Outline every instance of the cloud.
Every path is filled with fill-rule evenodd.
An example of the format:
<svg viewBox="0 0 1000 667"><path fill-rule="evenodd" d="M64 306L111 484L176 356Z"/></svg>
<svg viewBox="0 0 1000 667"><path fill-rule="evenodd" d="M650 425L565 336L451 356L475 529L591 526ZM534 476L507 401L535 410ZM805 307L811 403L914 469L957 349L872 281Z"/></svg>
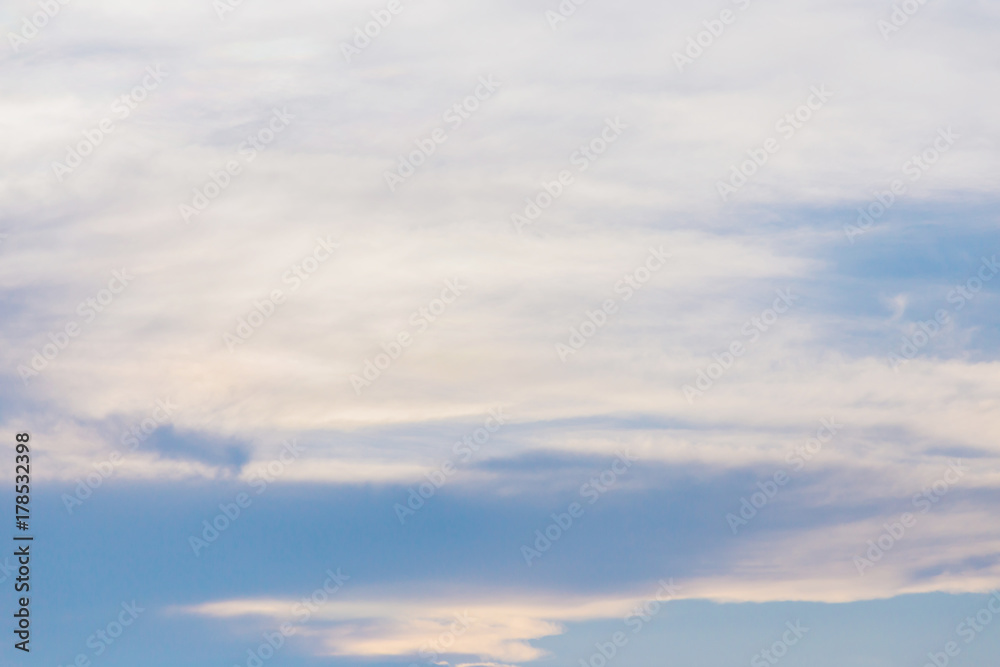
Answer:
<svg viewBox="0 0 1000 667"><path fill-rule="evenodd" d="M554 32L537 3L412 3L351 63L340 49L371 16L369 3L243 3L222 21L207 2L101 2L68 6L18 53L4 51L0 127L9 139L0 158L1 421L43 442L37 481L61 489L94 472L167 397L180 406L116 468L114 483L242 490L291 437L304 446L267 493L289 517L303 508L282 493L351 500L346 516L324 505L331 535L378 581L409 586L413 597L376 595L331 603L300 635L316 655L411 655L441 637L464 609L481 619L446 648L455 662L513 663L543 657L534 640L561 633L562 623L619 616L668 562L688 582L685 595L716 600L860 600L913 592L986 590L1000 580L991 512L1000 485L996 281L958 310L948 298L995 250L997 139L996 9L986 3L927 3L903 30L884 40L876 25L889 9L858 2L755 2L683 73L673 59L715 14L694 2L589 2ZM525 572L517 548L623 447L637 455L637 470L580 524L577 545ZM441 465L497 405L511 418L478 459L462 467L413 526L398 526L391 507ZM845 430L741 535L732 535L725 519L813 435L819 418L837 418ZM861 577L854 562L958 456L972 462L963 482ZM288 617L287 585L263 593L213 590L213 600L188 611L237 624ZM485 75L502 83L394 193L385 181ZM822 85L832 94L725 202L717 191ZM901 177L907 192L853 245L843 230ZM910 362L893 371L887 360L942 307L951 317ZM267 530L292 530L261 501L242 523L267 561ZM159 63L168 75L125 119L112 106ZM913 177L904 169L949 127L958 139ZM641 289L624 290L653 247L671 258ZM627 127L595 160L579 161L610 118ZM135 279L100 310L88 305L122 269ZM556 351L589 321L596 330L564 363ZM779 289L796 295L796 307L765 325ZM574 180L549 206L538 201L563 170ZM89 148L79 167L60 180L52 164ZM449 280L468 286L441 313L433 313ZM545 210L519 235L510 219L533 205ZM316 245L333 237L338 250L311 271ZM87 135L107 116L116 128L90 148ZM468 596L436 590L457 571ZM690 402L683 392L704 374L711 386ZM178 207L212 199L187 222ZM617 311L598 327L595 312L611 300ZM316 524L299 518L295 534L312 537ZM278 112L291 118L280 134L268 128ZM246 148L265 131L274 133L263 149ZM440 517L464 520L458 534Z"/></svg>
<svg viewBox="0 0 1000 667"><path fill-rule="evenodd" d="M425 659L459 660L463 656L479 656L480 660L515 662L531 661L544 657L547 653L529 644L531 640L562 633L562 624L550 620L573 621L612 617L624 614L630 602L626 600L591 599L570 600L558 599L513 599L485 604L481 601L425 598L419 601L405 598L326 603L296 634L316 647L315 652L320 655L365 657L420 656ZM294 601L251 599L209 603L184 609L186 613L222 619L264 615L274 625L293 620Z"/></svg>

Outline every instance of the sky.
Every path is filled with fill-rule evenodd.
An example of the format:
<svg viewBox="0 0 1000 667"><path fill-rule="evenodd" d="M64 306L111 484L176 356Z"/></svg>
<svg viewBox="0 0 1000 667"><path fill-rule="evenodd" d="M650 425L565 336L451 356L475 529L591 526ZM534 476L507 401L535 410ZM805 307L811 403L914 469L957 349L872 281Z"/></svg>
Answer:
<svg viewBox="0 0 1000 667"><path fill-rule="evenodd" d="M725 666L991 667L1000 651L1000 313L998 4L985 0L672 2L577 0L526 2L176 0L9 0L0 7L0 134L0 410L2 501L14 506L15 433L31 434L32 642L29 655L13 647L14 555L0 559L6 634L2 666L574 667Z"/></svg>

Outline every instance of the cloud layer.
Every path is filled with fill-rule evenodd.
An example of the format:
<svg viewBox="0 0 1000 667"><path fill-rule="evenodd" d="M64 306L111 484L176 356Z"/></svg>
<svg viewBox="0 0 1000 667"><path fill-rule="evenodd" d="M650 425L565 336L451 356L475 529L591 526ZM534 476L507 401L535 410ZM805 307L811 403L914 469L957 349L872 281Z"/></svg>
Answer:
<svg viewBox="0 0 1000 667"><path fill-rule="evenodd" d="M36 473L69 522L104 504L84 492L136 499L149 483L197 490L204 509L184 506L188 524L169 530L188 559L188 537L217 512L211 494L246 492L294 512L306 492L350 500L351 512L320 513L354 562L378 561L353 593L317 614L299 636L313 656L413 656L465 608L482 620L439 654L452 665L535 661L566 624L618 618L663 576L684 580L684 597L730 602L791 600L839 603L912 593L989 591L1000 579L994 510L1000 485L996 203L998 74L994 53L1000 13L988 2L927 3L901 20L889 2L584 3L401 3L393 6L363 3L67 3L38 30L24 27L40 6L19 0L1 10L9 47L2 55L0 207L0 419L44 443ZM269 591L227 589L172 602L189 613L231 623L279 623L296 592L286 583ZM530 566L520 551L575 501L587 511L564 540ZM608 485L601 477L624 451L635 465ZM246 531L255 543L280 526L269 517ZM424 571L384 555L417 548ZM457 517L466 533L452 534L442 520ZM288 534L298 539L311 528L298 519ZM473 592L441 589L451 577Z"/></svg>

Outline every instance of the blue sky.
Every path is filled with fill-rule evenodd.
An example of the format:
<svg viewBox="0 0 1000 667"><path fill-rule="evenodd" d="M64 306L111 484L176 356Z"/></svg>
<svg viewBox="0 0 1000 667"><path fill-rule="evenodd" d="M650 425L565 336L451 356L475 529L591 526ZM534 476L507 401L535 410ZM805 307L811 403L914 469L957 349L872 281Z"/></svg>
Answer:
<svg viewBox="0 0 1000 667"><path fill-rule="evenodd" d="M567 667L823 665L987 667L1000 648L1000 522L998 307L997 7L988 2L648 2L300 2L13 2L0 7L3 153L0 157L0 417L4 433L30 432L33 444L35 645L28 659L5 646L0 664ZM0 460L5 480L13 476L12 454Z"/></svg>

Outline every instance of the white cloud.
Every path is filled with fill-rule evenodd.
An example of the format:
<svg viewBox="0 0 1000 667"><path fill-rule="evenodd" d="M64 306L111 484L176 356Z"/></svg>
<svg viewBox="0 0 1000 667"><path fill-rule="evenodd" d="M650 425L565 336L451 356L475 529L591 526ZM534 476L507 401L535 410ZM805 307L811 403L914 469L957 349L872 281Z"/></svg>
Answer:
<svg viewBox="0 0 1000 667"><path fill-rule="evenodd" d="M589 3L553 34L536 4L414 2L353 64L344 63L338 44L369 18L369 3L245 3L221 22L207 2L121 3L71 4L17 55L5 52L0 128L10 139L0 159L0 190L5 206L0 282L7 293L0 337L9 393L29 399L29 414L6 423L47 437L48 479L73 480L118 446L118 428L142 418L156 397L174 396L183 406L171 423L180 430L242 439L257 464L281 438L308 433L318 448L287 469L287 482L408 481L438 462L436 446L391 436L372 443L362 437L381 428L468 423L496 404L505 405L524 429L503 452L510 457L537 450L606 454L627 443L647 461L707 464L718 469L769 464L819 417L834 415L855 431L820 464L884 474L896 489L914 485L939 463L934 447L970 448L982 454L969 487L991 491L998 486L998 362L926 356L893 373L879 353L849 351L840 339L853 327L884 336L884 318L832 312L817 283L834 280L826 249L844 241L840 228L858 206L900 173L902 163L950 125L961 139L906 195L912 204L988 200L995 195L998 76L994 62L996 11L990 6L931 3L888 43L875 28L885 9L859 2L755 3L697 63L680 75L670 56L713 15L690 3ZM916 576L970 554L932 546L949 534L948 525L929 520L927 549L914 551L914 565L847 587L808 558L828 551L832 534L796 533L785 571L753 579L766 556L700 587L704 595L748 599L795 593L818 599L980 586L994 571ZM781 289L793 283L816 288L694 406L680 392ZM482 75L493 73L504 85L394 196L382 177ZM674 254L670 264L566 365L553 352L588 310L615 296L614 283L661 243ZM521 238L508 220L612 116L630 127ZM151 64L163 62L169 78L63 183L51 169ZM286 106L296 118L192 224L184 224L177 210L277 108ZM724 206L715 185L820 83L835 96ZM23 385L17 372L121 266L135 272L136 281L36 378ZM456 277L470 288L360 398L347 380L402 331L415 332L410 317ZM525 660L526 640L546 635L570 612L522 611L510 618L489 607L487 629L461 640L501 661ZM323 650L372 652L388 637L401 652L443 621L426 612L418 622L392 614L376 627L338 626ZM142 454L115 473L132 478L225 477L221 467ZM326 233L344 239L341 251L294 294L281 276ZM221 337L276 287L288 291L286 304L234 353ZM547 432L546 423L598 416L683 422L683 428ZM912 306L897 296L892 319L902 319ZM973 551L992 542L972 531Z"/></svg>

